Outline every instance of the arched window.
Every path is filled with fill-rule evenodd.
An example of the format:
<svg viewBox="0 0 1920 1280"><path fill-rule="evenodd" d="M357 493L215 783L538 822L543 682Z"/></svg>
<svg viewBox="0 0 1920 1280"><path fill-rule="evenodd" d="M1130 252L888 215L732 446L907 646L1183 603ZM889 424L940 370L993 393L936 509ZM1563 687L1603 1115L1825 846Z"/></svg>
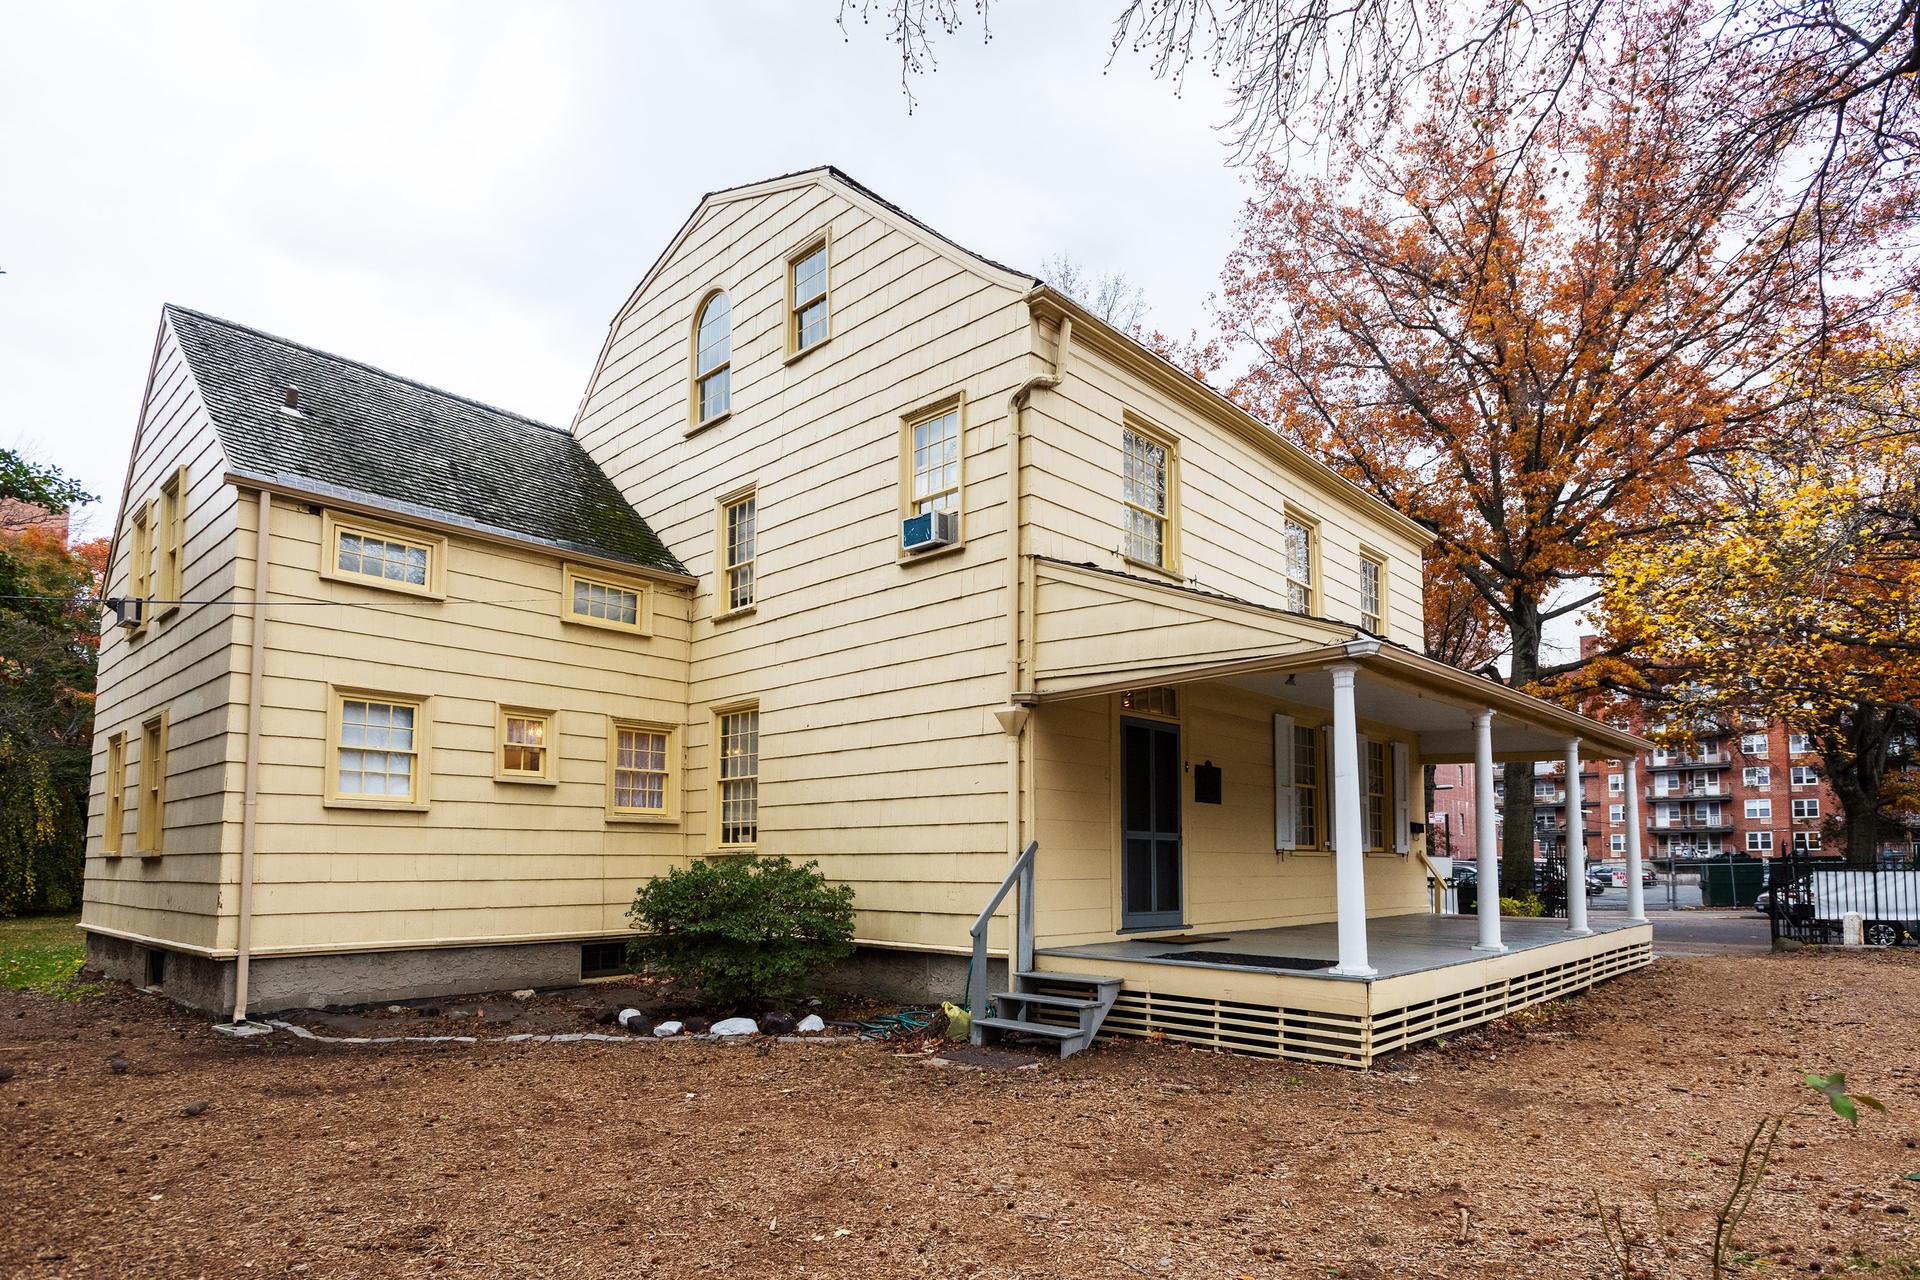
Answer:
<svg viewBox="0 0 1920 1280"><path fill-rule="evenodd" d="M722 291L708 298L699 312L695 338L693 407L695 425L709 422L726 414L730 407L730 310L727 295Z"/></svg>

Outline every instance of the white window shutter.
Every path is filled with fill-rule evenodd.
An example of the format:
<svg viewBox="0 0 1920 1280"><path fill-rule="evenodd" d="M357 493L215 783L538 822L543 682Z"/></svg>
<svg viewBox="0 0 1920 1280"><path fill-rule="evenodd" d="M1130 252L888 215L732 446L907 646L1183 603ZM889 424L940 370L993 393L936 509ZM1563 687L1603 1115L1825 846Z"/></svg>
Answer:
<svg viewBox="0 0 1920 1280"><path fill-rule="evenodd" d="M1277 714L1273 716L1275 801L1275 851L1290 851L1297 847L1296 807L1298 794L1294 784L1294 718Z"/></svg>
<svg viewBox="0 0 1920 1280"><path fill-rule="evenodd" d="M1410 802L1409 751L1406 742L1396 741L1391 743L1392 757L1394 821L1394 848L1397 853L1404 854L1410 851Z"/></svg>

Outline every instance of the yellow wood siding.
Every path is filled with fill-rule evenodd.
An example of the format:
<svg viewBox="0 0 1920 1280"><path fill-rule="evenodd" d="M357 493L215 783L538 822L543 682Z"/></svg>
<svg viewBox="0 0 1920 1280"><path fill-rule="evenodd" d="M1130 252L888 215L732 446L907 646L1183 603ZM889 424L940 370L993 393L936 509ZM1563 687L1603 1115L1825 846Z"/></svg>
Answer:
<svg viewBox="0 0 1920 1280"><path fill-rule="evenodd" d="M682 719L687 595L668 586L653 592L653 635L631 635L564 623L558 605L565 569L561 557L450 537L445 548L445 600L410 597L321 575L323 516L285 499L274 504L264 697L254 941L260 952L600 934L620 930L637 884L680 862L682 838L678 828L608 821L606 789L609 718L678 724ZM423 699L419 810L341 808L323 802L332 759L326 718L334 689L374 689ZM494 776L501 704L552 711L555 783L531 787ZM250 531L259 506L249 495L240 521ZM252 562L243 556L241 577L251 581Z"/></svg>
<svg viewBox="0 0 1920 1280"><path fill-rule="evenodd" d="M1007 395L1032 369L1019 293L972 270L864 202L827 186L805 185L709 206L618 319L576 425L582 441L702 584L693 604L686 824L692 853L711 847L710 709L751 698L760 704L759 851L818 861L829 876L856 886L863 939L954 948L1004 868L1006 742L990 712L1004 703L1004 454ZM902 415L964 392L965 550L920 561L899 556ZM688 351L697 301L718 287L732 301L732 414L724 423L687 435ZM716 499L750 484L757 487L756 601L752 614L716 620ZM788 253L831 231L830 342L789 362L785 319Z"/></svg>
<svg viewBox="0 0 1920 1280"><path fill-rule="evenodd" d="M236 493L221 480L226 465L203 404L169 331L162 329L138 428L107 581L109 595L129 594L132 564L131 513L158 497L163 484L185 466L184 539L179 574L182 598L202 603L155 609L137 636L109 625L101 643L83 925L210 949L232 945L232 905L222 887L236 880L243 736L244 623L237 625L230 600L235 584ZM168 712L163 854L137 857L137 794L148 768L140 747L142 723L162 711ZM121 811L123 853L108 857L104 846L107 739L125 733L127 801Z"/></svg>

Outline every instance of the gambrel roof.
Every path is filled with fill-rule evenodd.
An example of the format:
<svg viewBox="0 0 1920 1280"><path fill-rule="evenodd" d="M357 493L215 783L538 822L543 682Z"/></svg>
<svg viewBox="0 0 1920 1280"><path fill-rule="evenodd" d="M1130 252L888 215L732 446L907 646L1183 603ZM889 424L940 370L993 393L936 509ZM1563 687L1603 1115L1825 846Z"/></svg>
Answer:
<svg viewBox="0 0 1920 1280"><path fill-rule="evenodd" d="M421 516L545 546L675 574L687 572L569 432L354 361L169 303L164 313L197 384L235 477ZM296 408L287 408L288 389L295 391Z"/></svg>

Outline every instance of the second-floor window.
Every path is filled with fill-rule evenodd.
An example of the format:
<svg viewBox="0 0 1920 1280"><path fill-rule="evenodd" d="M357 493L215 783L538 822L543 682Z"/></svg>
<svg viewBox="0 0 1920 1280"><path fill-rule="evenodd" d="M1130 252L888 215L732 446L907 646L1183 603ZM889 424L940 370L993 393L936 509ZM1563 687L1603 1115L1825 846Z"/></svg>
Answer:
<svg viewBox="0 0 1920 1280"><path fill-rule="evenodd" d="M1797 786L1818 784L1819 778L1816 768L1805 766L1792 766L1790 778L1791 784Z"/></svg>
<svg viewBox="0 0 1920 1280"><path fill-rule="evenodd" d="M1164 443L1139 431L1127 429L1123 442L1124 558L1156 568L1169 568L1169 544L1171 481L1170 451Z"/></svg>
<svg viewBox="0 0 1920 1280"><path fill-rule="evenodd" d="M959 409L955 407L910 424L911 480L909 515L958 509L960 502L961 470Z"/></svg>
<svg viewBox="0 0 1920 1280"><path fill-rule="evenodd" d="M694 422L696 426L716 420L730 411L730 310L727 295L723 292L710 296L701 309L696 327L694 367Z"/></svg>
<svg viewBox="0 0 1920 1280"><path fill-rule="evenodd" d="M1794 819L1799 820L1816 818L1820 816L1820 801L1816 798L1792 799L1792 815Z"/></svg>
<svg viewBox="0 0 1920 1280"><path fill-rule="evenodd" d="M1743 783L1748 786L1765 786L1770 785L1770 767L1764 766L1757 767L1747 767L1743 769Z"/></svg>
<svg viewBox="0 0 1920 1280"><path fill-rule="evenodd" d="M750 491L724 502L720 524L723 567L721 588L724 612L737 612L751 607L755 604L757 526L756 493Z"/></svg>
<svg viewBox="0 0 1920 1280"><path fill-rule="evenodd" d="M1383 594L1385 567L1381 559L1371 554L1363 554L1360 561L1361 615L1361 626L1375 635L1383 635Z"/></svg>
<svg viewBox="0 0 1920 1280"><path fill-rule="evenodd" d="M1314 605L1313 548L1314 531L1310 525L1292 517L1286 517L1283 522L1282 537L1283 572L1285 579L1285 607L1290 611L1302 614L1312 614Z"/></svg>
<svg viewBox="0 0 1920 1280"><path fill-rule="evenodd" d="M1748 799L1745 803L1745 816L1749 819L1771 819L1771 799Z"/></svg>
<svg viewBox="0 0 1920 1280"><path fill-rule="evenodd" d="M797 355L825 341L829 334L828 305L828 256L826 243L823 239L791 260L788 267L789 302L788 345L790 354Z"/></svg>
<svg viewBox="0 0 1920 1280"><path fill-rule="evenodd" d="M1788 750L1794 754L1802 754L1811 752L1813 747L1810 735L1795 733L1788 736Z"/></svg>

